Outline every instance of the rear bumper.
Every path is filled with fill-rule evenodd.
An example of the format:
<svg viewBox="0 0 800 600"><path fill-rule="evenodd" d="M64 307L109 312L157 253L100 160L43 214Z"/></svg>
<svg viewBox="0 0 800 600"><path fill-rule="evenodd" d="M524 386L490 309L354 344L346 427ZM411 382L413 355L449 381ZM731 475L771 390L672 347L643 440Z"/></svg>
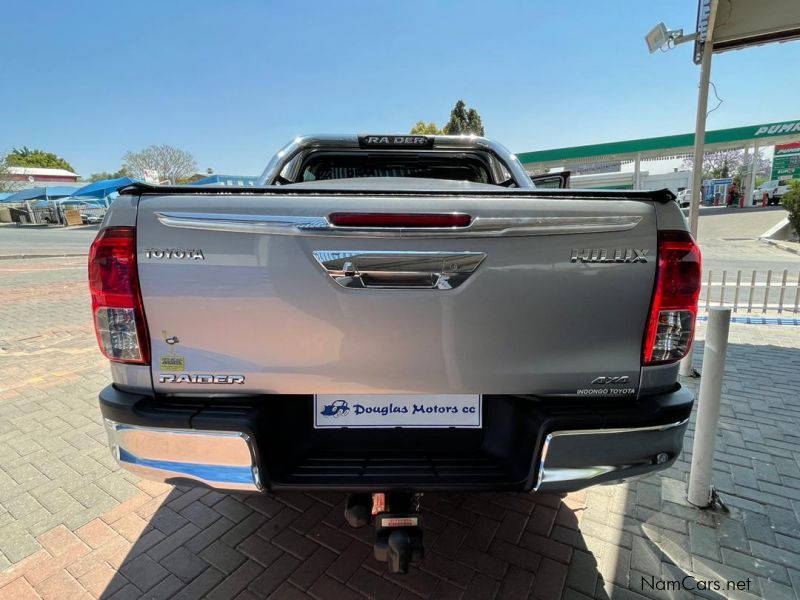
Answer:
<svg viewBox="0 0 800 600"><path fill-rule="evenodd" d="M213 488L243 491L259 491L261 488L252 439L242 432L202 431L186 429L154 428L123 424L106 419L105 424L112 453L120 464L128 470L145 478L163 481L178 480L187 480Z"/></svg>
<svg viewBox="0 0 800 600"><path fill-rule="evenodd" d="M261 396L177 401L121 391L109 385L99 396L113 454L123 467L145 478L176 483L193 483L219 489L251 491L310 490L418 490L490 490L564 492L638 476L670 466L680 453L693 401L692 393L682 388L633 401L569 400L548 400L522 396L484 396L484 430L312 430L310 396Z"/></svg>

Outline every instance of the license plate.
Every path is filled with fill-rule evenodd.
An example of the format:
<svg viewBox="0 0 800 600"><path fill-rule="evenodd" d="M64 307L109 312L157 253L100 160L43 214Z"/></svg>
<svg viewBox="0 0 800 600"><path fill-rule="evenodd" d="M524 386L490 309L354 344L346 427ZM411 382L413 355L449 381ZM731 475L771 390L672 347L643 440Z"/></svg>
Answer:
<svg viewBox="0 0 800 600"><path fill-rule="evenodd" d="M314 397L314 428L480 428L482 424L482 408L480 395L335 395L321 394Z"/></svg>

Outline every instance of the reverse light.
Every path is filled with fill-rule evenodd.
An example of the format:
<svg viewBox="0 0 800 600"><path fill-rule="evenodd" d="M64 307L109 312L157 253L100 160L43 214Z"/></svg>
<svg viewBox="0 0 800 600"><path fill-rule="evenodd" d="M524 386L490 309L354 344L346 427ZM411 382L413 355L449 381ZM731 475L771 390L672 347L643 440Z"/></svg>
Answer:
<svg viewBox="0 0 800 600"><path fill-rule="evenodd" d="M643 354L643 364L650 365L674 362L686 355L692 343L699 295L701 286L701 252L689 233L684 231L660 231L658 237L656 280L644 341Z"/></svg>
<svg viewBox="0 0 800 600"><path fill-rule="evenodd" d="M136 263L135 230L131 227L110 227L99 232L90 249L88 270L94 322L99 347L105 356L115 362L142 364L149 364L149 343L140 293Z"/></svg>

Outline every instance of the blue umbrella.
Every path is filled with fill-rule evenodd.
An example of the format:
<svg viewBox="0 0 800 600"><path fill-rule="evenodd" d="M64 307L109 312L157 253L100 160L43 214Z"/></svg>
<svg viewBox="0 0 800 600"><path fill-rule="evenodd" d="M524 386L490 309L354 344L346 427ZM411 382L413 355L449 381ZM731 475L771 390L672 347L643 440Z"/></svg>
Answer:
<svg viewBox="0 0 800 600"><path fill-rule="evenodd" d="M47 187L41 187L24 189L11 195L4 199L4 202L24 202L30 200L42 199L47 200L58 198L71 196L75 192L77 188L73 187L59 186L51 186Z"/></svg>
<svg viewBox="0 0 800 600"><path fill-rule="evenodd" d="M125 186L135 182L136 180L126 176L121 178L99 180L76 190L70 195L78 197L85 197L104 198Z"/></svg>

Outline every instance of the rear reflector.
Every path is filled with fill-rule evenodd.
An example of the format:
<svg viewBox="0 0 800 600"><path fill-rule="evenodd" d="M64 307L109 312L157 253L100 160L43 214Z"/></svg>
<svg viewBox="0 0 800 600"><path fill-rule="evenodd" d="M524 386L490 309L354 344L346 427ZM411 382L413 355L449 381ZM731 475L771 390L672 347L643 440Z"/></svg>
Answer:
<svg viewBox="0 0 800 600"><path fill-rule="evenodd" d="M93 314L97 339L101 350L111 361L140 364L149 364L149 345L137 274L135 234L133 227L111 227L101 231L92 244L89 255L89 280Z"/></svg>
<svg viewBox="0 0 800 600"><path fill-rule="evenodd" d="M473 219L470 215L461 213L331 213L328 218L332 225L340 227L402 228L437 228L468 227Z"/></svg>
<svg viewBox="0 0 800 600"><path fill-rule="evenodd" d="M674 362L682 358L688 351L692 343L699 295L701 286L701 253L688 231L660 231L658 238L658 253L655 288L645 336L643 351L643 364L648 365Z"/></svg>

